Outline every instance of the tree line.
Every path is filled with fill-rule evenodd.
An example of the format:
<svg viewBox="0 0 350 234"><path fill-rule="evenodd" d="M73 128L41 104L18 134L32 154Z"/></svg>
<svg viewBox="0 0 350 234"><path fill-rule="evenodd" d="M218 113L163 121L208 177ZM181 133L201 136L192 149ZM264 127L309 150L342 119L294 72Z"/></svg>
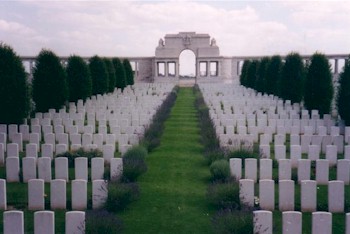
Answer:
<svg viewBox="0 0 350 234"><path fill-rule="evenodd" d="M304 64L302 57L298 53L292 52L287 55L284 60L278 55L270 57L264 57L259 60L245 60L242 67L240 78L240 84L244 86L255 90L264 94L271 94L279 97L285 100L289 100L293 103L303 103L307 110L318 110L321 116L325 114L330 114L332 102L334 95L334 90L332 77L331 66L327 58L324 54L318 53L313 54L309 62ZM338 93L336 97L336 104L340 117L345 121L346 125L350 125L350 57L345 62L344 66L339 78L339 86Z"/></svg>
<svg viewBox="0 0 350 234"><path fill-rule="evenodd" d="M68 102L76 102L80 99L85 100L92 95L104 94L109 92L113 92L115 88L124 89L126 86L134 84L134 74L129 60L116 58L109 59L96 56L91 57L87 64L82 57L75 55L69 56L66 67L63 66L58 56L50 50L44 49L40 52L35 61L32 84L30 84L23 64L20 58L10 46L0 43L0 124L21 124L29 116L30 112L46 112L52 108L57 110L63 107Z"/></svg>

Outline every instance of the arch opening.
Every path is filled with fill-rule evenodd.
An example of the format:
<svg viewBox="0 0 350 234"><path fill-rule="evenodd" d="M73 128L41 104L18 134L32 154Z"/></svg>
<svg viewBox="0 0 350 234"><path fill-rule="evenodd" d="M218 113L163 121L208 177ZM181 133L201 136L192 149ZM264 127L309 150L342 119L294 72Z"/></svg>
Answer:
<svg viewBox="0 0 350 234"><path fill-rule="evenodd" d="M195 54L192 50L186 49L181 52L179 58L179 72L180 78L192 78L196 77L196 58Z"/></svg>

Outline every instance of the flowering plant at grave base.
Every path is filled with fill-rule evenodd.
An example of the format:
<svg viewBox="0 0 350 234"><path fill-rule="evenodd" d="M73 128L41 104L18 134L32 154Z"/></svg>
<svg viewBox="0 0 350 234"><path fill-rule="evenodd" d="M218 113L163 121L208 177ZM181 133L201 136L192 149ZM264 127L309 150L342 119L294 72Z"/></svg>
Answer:
<svg viewBox="0 0 350 234"><path fill-rule="evenodd" d="M255 196L254 197L254 202L255 206L259 206L260 201L259 197Z"/></svg>

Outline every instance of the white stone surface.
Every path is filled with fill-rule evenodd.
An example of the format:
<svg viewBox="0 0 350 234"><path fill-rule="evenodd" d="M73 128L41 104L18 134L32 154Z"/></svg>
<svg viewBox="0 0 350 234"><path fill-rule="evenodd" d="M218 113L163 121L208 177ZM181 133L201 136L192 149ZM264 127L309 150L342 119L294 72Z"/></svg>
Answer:
<svg viewBox="0 0 350 234"><path fill-rule="evenodd" d="M38 178L44 180L44 182L50 182L52 178L51 162L51 158L45 157L40 157L42 158L38 158L37 163L38 161Z"/></svg>
<svg viewBox="0 0 350 234"><path fill-rule="evenodd" d="M298 172L297 170L298 176L298 183L299 183L303 180L310 180L311 170L311 160L307 159L302 159L298 160Z"/></svg>
<svg viewBox="0 0 350 234"><path fill-rule="evenodd" d="M3 228L4 234L24 234L24 220L23 211L5 211L3 214Z"/></svg>
<svg viewBox="0 0 350 234"><path fill-rule="evenodd" d="M36 158L30 157L24 157L26 158L22 158L22 168L23 178L23 182L27 183L30 179L36 179L37 177L37 169Z"/></svg>
<svg viewBox="0 0 350 234"><path fill-rule="evenodd" d="M240 200L241 204L242 204L249 207L253 207L254 205L254 180L250 179L241 179L240 181L239 179L240 188L239 197L240 195Z"/></svg>
<svg viewBox="0 0 350 234"><path fill-rule="evenodd" d="M266 211L261 210L257 211L254 211L253 213L254 233L257 234L272 234L273 232L273 221L272 223L273 216L271 211Z"/></svg>
<svg viewBox="0 0 350 234"><path fill-rule="evenodd" d="M20 170L19 161L19 157L8 157L6 160L6 181L9 182L18 182L20 181L19 174Z"/></svg>
<svg viewBox="0 0 350 234"><path fill-rule="evenodd" d="M328 211L332 213L340 213L344 212L344 194L345 196L344 189L344 182L342 181L329 181L328 188Z"/></svg>
<svg viewBox="0 0 350 234"><path fill-rule="evenodd" d="M68 168L68 159L64 157L59 157L55 158L55 179L62 179L66 181L70 180L69 179Z"/></svg>
<svg viewBox="0 0 350 234"><path fill-rule="evenodd" d="M338 160L337 161L337 180L343 181L345 185L349 185L350 179L350 160L348 159L340 159Z"/></svg>
<svg viewBox="0 0 350 234"><path fill-rule="evenodd" d="M65 233L68 234L74 234L85 233L85 212L81 211L68 211L70 212L66 212L65 218L66 222L65 223Z"/></svg>
<svg viewBox="0 0 350 234"><path fill-rule="evenodd" d="M72 210L85 210L87 207L87 181L85 180L73 180L72 183Z"/></svg>
<svg viewBox="0 0 350 234"><path fill-rule="evenodd" d="M302 180L301 183L301 211L304 212L312 212L316 211L317 207L317 185L316 181L310 180Z"/></svg>
<svg viewBox="0 0 350 234"><path fill-rule="evenodd" d="M275 196L274 181L269 179L270 180L265 179L267 180L259 180L259 204L261 209L265 210L274 211L275 207Z"/></svg>
<svg viewBox="0 0 350 234"><path fill-rule="evenodd" d="M7 210L7 193L6 184L6 180L2 179L0 179L0 210Z"/></svg>
<svg viewBox="0 0 350 234"><path fill-rule="evenodd" d="M246 158L245 161L245 179L250 179L254 181L254 183L257 182L257 159L250 158Z"/></svg>
<svg viewBox="0 0 350 234"><path fill-rule="evenodd" d="M66 180L60 179L54 179L56 180L52 180L50 186L50 196L51 210L60 209L66 209Z"/></svg>
<svg viewBox="0 0 350 234"><path fill-rule="evenodd" d="M291 174L292 170L291 167L292 163L290 159L280 159L278 162L278 179L281 180L290 180L291 178Z"/></svg>
<svg viewBox="0 0 350 234"><path fill-rule="evenodd" d="M98 180L103 179L104 173L104 159L102 158L92 158L91 161L91 180Z"/></svg>
<svg viewBox="0 0 350 234"><path fill-rule="evenodd" d="M44 180L40 179L33 179L28 181L28 209L31 210L43 210L45 209L44 202Z"/></svg>
<svg viewBox="0 0 350 234"><path fill-rule="evenodd" d="M261 159L259 160L260 166L259 165L260 171L260 176L259 178L260 180L265 179L271 180L272 178L272 160L270 159Z"/></svg>
<svg viewBox="0 0 350 234"><path fill-rule="evenodd" d="M55 234L55 215L53 211L38 211L34 213L34 233L37 234Z"/></svg>
<svg viewBox="0 0 350 234"><path fill-rule="evenodd" d="M110 161L110 177L112 181L118 180L122 175L123 171L123 162L122 158L112 158Z"/></svg>
<svg viewBox="0 0 350 234"><path fill-rule="evenodd" d="M312 215L312 234L332 234L332 213L326 212L313 212Z"/></svg>
<svg viewBox="0 0 350 234"><path fill-rule="evenodd" d="M321 160L316 160L316 180L318 185L327 185L329 180L329 162L328 160L320 159Z"/></svg>
<svg viewBox="0 0 350 234"><path fill-rule="evenodd" d="M302 234L302 213L297 211L286 211L282 213L283 226L282 224L283 230L283 234Z"/></svg>
<svg viewBox="0 0 350 234"><path fill-rule="evenodd" d="M93 209L97 209L103 207L104 204L107 199L108 195L108 186L107 181L103 180L95 180L92 182L93 189L92 187L93 192L92 196L92 205Z"/></svg>
<svg viewBox="0 0 350 234"><path fill-rule="evenodd" d="M294 189L295 185L293 180L279 180L279 210L282 211L294 211L294 193L295 195Z"/></svg>
<svg viewBox="0 0 350 234"><path fill-rule="evenodd" d="M77 157L79 158L75 158L75 179L78 180L78 179L83 180L88 180L88 161L86 157Z"/></svg>

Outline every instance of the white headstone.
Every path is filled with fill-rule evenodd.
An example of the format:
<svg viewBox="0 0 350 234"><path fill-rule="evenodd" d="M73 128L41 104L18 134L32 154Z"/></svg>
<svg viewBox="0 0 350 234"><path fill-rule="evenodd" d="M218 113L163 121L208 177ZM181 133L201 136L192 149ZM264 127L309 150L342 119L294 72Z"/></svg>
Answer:
<svg viewBox="0 0 350 234"><path fill-rule="evenodd" d="M68 159L65 157L59 157L55 158L55 179L62 179L66 181L70 180L69 179L68 170Z"/></svg>
<svg viewBox="0 0 350 234"><path fill-rule="evenodd" d="M14 143L10 143L6 145L8 146L6 148L7 156L8 157L19 157L19 149L18 144Z"/></svg>
<svg viewBox="0 0 350 234"><path fill-rule="evenodd" d="M114 156L115 146L114 146L110 144L107 144L102 146L103 156L104 160L108 163L110 163L110 160L115 157Z"/></svg>
<svg viewBox="0 0 350 234"><path fill-rule="evenodd" d="M327 145L326 148L326 158L329 162L329 166L335 166L337 162L337 146L331 145Z"/></svg>
<svg viewBox="0 0 350 234"><path fill-rule="evenodd" d="M265 179L267 180L259 180L259 197L260 207L261 209L266 210L274 211L275 207L275 196L274 181L270 179Z"/></svg>
<svg viewBox="0 0 350 234"><path fill-rule="evenodd" d="M91 180L98 180L103 179L104 173L104 159L102 158L92 158L91 161Z"/></svg>
<svg viewBox="0 0 350 234"><path fill-rule="evenodd" d="M329 180L329 161L327 160L319 159L321 160L316 160L316 180L318 185L327 185Z"/></svg>
<svg viewBox="0 0 350 234"><path fill-rule="evenodd" d="M22 152L23 152L23 143L22 134L20 133L14 133L13 136L12 143L14 143L18 144L19 151Z"/></svg>
<svg viewBox="0 0 350 234"><path fill-rule="evenodd" d="M308 154L308 159L312 160L316 160L319 159L321 148L320 146L316 145L309 145Z"/></svg>
<svg viewBox="0 0 350 234"><path fill-rule="evenodd" d="M18 182L20 181L19 174L20 170L19 161L19 157L8 157L6 160L6 181L9 182Z"/></svg>
<svg viewBox="0 0 350 234"><path fill-rule="evenodd" d="M253 212L254 233L259 234L272 234L273 232L273 224L272 220L273 216L271 211L267 211L259 210Z"/></svg>
<svg viewBox="0 0 350 234"><path fill-rule="evenodd" d="M310 180L311 166L311 160L307 159L301 159L299 160L298 161L298 183L299 183L303 180Z"/></svg>
<svg viewBox="0 0 350 234"><path fill-rule="evenodd" d="M242 177L242 159L238 158L230 158L229 162L230 166L230 171L231 177L235 178L236 181L240 180Z"/></svg>
<svg viewBox="0 0 350 234"><path fill-rule="evenodd" d="M56 144L56 148L55 151L56 155L61 154L67 151L68 151L68 145L64 144Z"/></svg>
<svg viewBox="0 0 350 234"><path fill-rule="evenodd" d="M26 144L26 157L30 157L37 158L38 156L38 146L37 144L29 143L30 144Z"/></svg>
<svg viewBox="0 0 350 234"><path fill-rule="evenodd" d="M304 212L312 212L316 211L317 207L317 185L316 181L310 180L302 180L301 183L301 211Z"/></svg>
<svg viewBox="0 0 350 234"><path fill-rule="evenodd" d="M45 209L44 200L44 195L45 197L44 190L44 180L40 179L33 179L28 181L28 209L31 210L43 210Z"/></svg>
<svg viewBox="0 0 350 234"><path fill-rule="evenodd" d="M312 234L332 234L332 213L326 212L313 212L312 215Z"/></svg>
<svg viewBox="0 0 350 234"><path fill-rule="evenodd" d="M0 179L0 210L7 210L7 198L6 194L7 196L6 184L6 180L2 179Z"/></svg>
<svg viewBox="0 0 350 234"><path fill-rule="evenodd" d="M275 159L277 160L282 159L286 159L286 146L284 145L275 145L274 148Z"/></svg>
<svg viewBox="0 0 350 234"><path fill-rule="evenodd" d="M253 207L254 205L254 180L250 179L241 179L240 181L239 179L240 189L239 194L240 198L240 202L241 204L249 207Z"/></svg>
<svg viewBox="0 0 350 234"><path fill-rule="evenodd" d="M295 168L297 167L298 161L300 159L301 159L302 152L301 147L300 145L291 145L290 148L290 158L292 163L292 167Z"/></svg>
<svg viewBox="0 0 350 234"><path fill-rule="evenodd" d="M122 158L112 158L110 161L110 177L112 181L118 180L122 175L123 173L123 162Z"/></svg>
<svg viewBox="0 0 350 234"><path fill-rule="evenodd" d="M260 144L259 149L259 153L261 158L270 158L270 145Z"/></svg>
<svg viewBox="0 0 350 234"><path fill-rule="evenodd" d="M46 182L50 182L52 178L51 162L51 158L45 157L40 157L42 158L38 158L37 163L38 161L38 177L39 179L43 179Z"/></svg>
<svg viewBox="0 0 350 234"><path fill-rule="evenodd" d="M75 158L75 179L78 180L78 179L83 180L88 180L88 159L85 157L77 157L79 158Z"/></svg>
<svg viewBox="0 0 350 234"><path fill-rule="evenodd" d="M340 213L344 212L344 182L342 181L329 181L328 188L328 211L332 213Z"/></svg>
<svg viewBox="0 0 350 234"><path fill-rule="evenodd" d="M43 157L47 157L53 159L53 145L51 144L42 144L41 147L41 156Z"/></svg>
<svg viewBox="0 0 350 234"><path fill-rule="evenodd" d="M290 137L290 145L300 145L300 135L292 134Z"/></svg>
<svg viewBox="0 0 350 234"><path fill-rule="evenodd" d="M24 234L24 220L23 211L5 211L3 214L3 233L6 234Z"/></svg>
<svg viewBox="0 0 350 234"><path fill-rule="evenodd" d="M97 209L103 207L104 204L107 199L108 195L108 190L107 181L103 180L94 180L92 186L93 186L92 191L93 189L92 200L92 205L93 209Z"/></svg>
<svg viewBox="0 0 350 234"><path fill-rule="evenodd" d="M348 159L339 159L337 162L337 180L343 181L345 185L348 185L350 181L350 160Z"/></svg>
<svg viewBox="0 0 350 234"><path fill-rule="evenodd" d="M278 179L281 180L290 180L291 178L291 171L292 173L291 164L291 160L289 159L280 159L278 162Z"/></svg>
<svg viewBox="0 0 350 234"><path fill-rule="evenodd" d="M55 215L53 211L38 211L34 213L34 233L37 234L54 234L55 232Z"/></svg>
<svg viewBox="0 0 350 234"><path fill-rule="evenodd" d="M245 161L245 179L251 179L255 182L253 183L257 182L257 159L251 158L246 158Z"/></svg>
<svg viewBox="0 0 350 234"><path fill-rule="evenodd" d="M297 211L286 211L282 213L283 225L283 234L302 234L302 213Z"/></svg>
<svg viewBox="0 0 350 234"><path fill-rule="evenodd" d="M85 233L85 212L81 211L68 211L70 212L66 212L65 221L66 219L65 226L65 233L68 234L72 234Z"/></svg>
<svg viewBox="0 0 350 234"><path fill-rule="evenodd" d="M51 181L50 188L51 188L50 195L51 208L52 210L57 209L66 209L66 181L61 179L56 179Z"/></svg>
<svg viewBox="0 0 350 234"><path fill-rule="evenodd" d="M37 177L37 171L36 158L30 157L24 157L26 158L22 158L22 166L23 178L23 182L27 183L30 179L36 179Z"/></svg>
<svg viewBox="0 0 350 234"><path fill-rule="evenodd" d="M261 159L259 160L260 166L260 176L259 178L260 180L265 179L271 180L272 178L272 160L270 159Z"/></svg>
<svg viewBox="0 0 350 234"><path fill-rule="evenodd" d="M294 181L292 180L279 180L279 210L282 211L294 211L294 186L295 188Z"/></svg>
<svg viewBox="0 0 350 234"><path fill-rule="evenodd" d="M85 180L73 180L72 183L72 210L85 210L87 207L87 181Z"/></svg>
<svg viewBox="0 0 350 234"><path fill-rule="evenodd" d="M0 143L0 166L3 166L5 162L5 148L3 143Z"/></svg>

